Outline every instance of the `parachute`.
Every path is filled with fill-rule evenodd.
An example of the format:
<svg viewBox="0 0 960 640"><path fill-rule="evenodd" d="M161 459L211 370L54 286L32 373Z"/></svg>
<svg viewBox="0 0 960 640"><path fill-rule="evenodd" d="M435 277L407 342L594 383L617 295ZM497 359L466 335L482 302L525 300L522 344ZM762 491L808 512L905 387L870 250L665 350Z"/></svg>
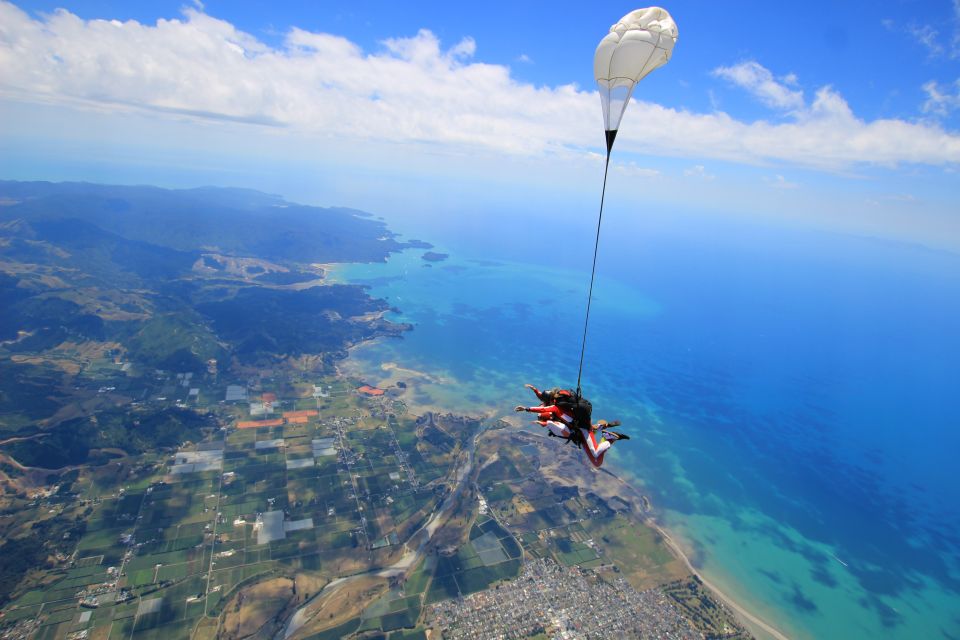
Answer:
<svg viewBox="0 0 960 640"><path fill-rule="evenodd" d="M670 60L678 34L677 26L668 12L658 6L631 11L610 28L610 32L599 43L594 56L594 73L601 98L608 154L612 148L623 114L636 84L654 70L664 65Z"/></svg>
<svg viewBox="0 0 960 640"><path fill-rule="evenodd" d="M612 147L618 131L622 117L636 84L654 70L664 65L670 60L678 35L677 26L668 12L660 7L650 7L632 11L620 19L600 42L594 54L594 73L601 98L605 131L607 152L590 281L577 382L577 396L581 395L581 381L595 274L607 178Z"/></svg>

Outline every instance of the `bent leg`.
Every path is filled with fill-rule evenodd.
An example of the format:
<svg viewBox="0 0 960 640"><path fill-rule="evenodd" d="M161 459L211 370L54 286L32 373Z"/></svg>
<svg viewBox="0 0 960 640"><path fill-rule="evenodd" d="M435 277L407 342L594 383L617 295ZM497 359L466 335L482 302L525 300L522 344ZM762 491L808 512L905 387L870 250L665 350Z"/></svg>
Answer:
<svg viewBox="0 0 960 640"><path fill-rule="evenodd" d="M563 424L559 422L550 420L540 424L544 424L555 436L566 438L569 438L571 434L570 430Z"/></svg>
<svg viewBox="0 0 960 640"><path fill-rule="evenodd" d="M593 466L598 468L602 465L605 452L611 447L611 441L603 440L597 444L595 437L595 433L588 429L580 428L584 439L584 450Z"/></svg>
<svg viewBox="0 0 960 640"><path fill-rule="evenodd" d="M611 447L611 442L604 439L597 443L595 436L595 432L588 430L590 429L581 428L581 432L587 449L593 458L598 457Z"/></svg>

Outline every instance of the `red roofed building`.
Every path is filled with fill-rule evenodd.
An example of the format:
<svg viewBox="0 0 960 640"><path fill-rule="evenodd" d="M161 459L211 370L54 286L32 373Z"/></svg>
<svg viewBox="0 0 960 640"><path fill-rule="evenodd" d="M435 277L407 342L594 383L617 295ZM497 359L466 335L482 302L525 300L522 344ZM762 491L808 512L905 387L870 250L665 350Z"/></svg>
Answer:
<svg viewBox="0 0 960 640"><path fill-rule="evenodd" d="M361 393L372 396L380 396L384 395L385 391L381 389L367 385L363 385L356 390Z"/></svg>
<svg viewBox="0 0 960 640"><path fill-rule="evenodd" d="M270 427L281 426L285 423L283 419L271 419L267 420L241 421L237 421L237 428L242 429L264 427Z"/></svg>

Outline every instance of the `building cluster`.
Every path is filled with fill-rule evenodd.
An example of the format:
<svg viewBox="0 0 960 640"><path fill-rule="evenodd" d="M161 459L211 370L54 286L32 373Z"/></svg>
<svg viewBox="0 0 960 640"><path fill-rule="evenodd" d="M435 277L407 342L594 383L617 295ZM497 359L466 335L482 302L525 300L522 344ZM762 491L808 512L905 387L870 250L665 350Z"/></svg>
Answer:
<svg viewBox="0 0 960 640"><path fill-rule="evenodd" d="M494 588L468 596L434 604L430 609L436 627L440 629L444 640L484 638L501 640L525 638L539 634L566 640L587 640L607 638L654 638L666 640L703 640L701 636L681 614L666 595L656 589L637 591L622 578L608 583L589 570L574 567L564 568L548 558L527 562L519 578Z"/></svg>
<svg viewBox="0 0 960 640"><path fill-rule="evenodd" d="M27 640L35 635L40 625L40 617L32 617L18 621L15 625L4 627L0 632L0 640Z"/></svg>

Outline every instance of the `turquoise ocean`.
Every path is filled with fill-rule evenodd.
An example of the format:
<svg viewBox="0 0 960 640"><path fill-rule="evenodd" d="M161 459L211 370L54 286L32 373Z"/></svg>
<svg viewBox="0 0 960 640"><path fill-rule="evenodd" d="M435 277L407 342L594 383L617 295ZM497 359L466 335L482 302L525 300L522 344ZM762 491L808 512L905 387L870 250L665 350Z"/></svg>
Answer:
<svg viewBox="0 0 960 640"><path fill-rule="evenodd" d="M960 638L960 274L960 256L916 246L730 217L623 211L605 218L583 378L584 393L593 401L595 418L621 419L632 440L616 444L607 463L652 498L659 521L678 536L701 572L748 608L793 638ZM555 224L549 216L502 213L467 219L394 218L386 221L399 234L428 241L449 258L431 264L418 249L393 255L386 263L337 267L333 278L365 285L396 308L390 318L414 325L402 339L382 339L353 350L350 366L371 383L386 379L385 362L428 374L413 387L417 401L459 412L510 415L513 405L534 401L522 384L575 386L595 221Z"/></svg>

